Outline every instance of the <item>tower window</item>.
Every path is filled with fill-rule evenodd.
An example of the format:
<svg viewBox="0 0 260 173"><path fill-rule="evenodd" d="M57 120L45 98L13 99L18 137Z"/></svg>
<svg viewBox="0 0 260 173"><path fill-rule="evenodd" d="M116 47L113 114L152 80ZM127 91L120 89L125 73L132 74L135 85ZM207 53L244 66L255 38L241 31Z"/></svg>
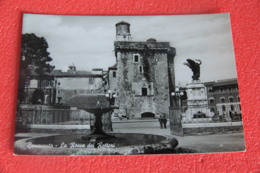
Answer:
<svg viewBox="0 0 260 173"><path fill-rule="evenodd" d="M148 92L147 93L147 89L148 88L144 87L142 89L142 96L147 96Z"/></svg>
<svg viewBox="0 0 260 173"><path fill-rule="evenodd" d="M136 62L140 62L140 55L136 54L134 54L133 57L133 61Z"/></svg>
<svg viewBox="0 0 260 173"><path fill-rule="evenodd" d="M139 72L142 73L143 73L143 66L139 66Z"/></svg>
<svg viewBox="0 0 260 173"><path fill-rule="evenodd" d="M113 78L117 77L116 76L116 72L114 70L113 72Z"/></svg>

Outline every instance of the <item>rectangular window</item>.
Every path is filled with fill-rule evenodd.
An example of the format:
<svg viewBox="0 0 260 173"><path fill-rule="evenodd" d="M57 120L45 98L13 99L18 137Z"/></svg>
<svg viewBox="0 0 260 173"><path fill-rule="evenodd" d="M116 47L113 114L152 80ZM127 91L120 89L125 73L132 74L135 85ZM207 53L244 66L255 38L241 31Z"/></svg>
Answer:
<svg viewBox="0 0 260 173"><path fill-rule="evenodd" d="M222 109L223 112L226 111L226 108L223 104Z"/></svg>
<svg viewBox="0 0 260 173"><path fill-rule="evenodd" d="M142 88L142 96L147 96L148 92L147 94L147 88Z"/></svg>
<svg viewBox="0 0 260 173"><path fill-rule="evenodd" d="M229 98L230 103L234 102L234 98L232 97Z"/></svg>
<svg viewBox="0 0 260 173"><path fill-rule="evenodd" d="M234 107L235 106L231 105L231 111L234 111Z"/></svg>
<svg viewBox="0 0 260 173"><path fill-rule="evenodd" d="M143 66L139 66L139 72L142 73L143 73Z"/></svg>
<svg viewBox="0 0 260 173"><path fill-rule="evenodd" d="M136 62L140 62L140 55L136 54L134 54L133 57L133 61Z"/></svg>
<svg viewBox="0 0 260 173"><path fill-rule="evenodd" d="M25 87L29 87L30 85L30 80L26 81L25 82Z"/></svg>
<svg viewBox="0 0 260 173"><path fill-rule="evenodd" d="M89 80L89 84L93 84L94 82L94 78L90 77Z"/></svg>
<svg viewBox="0 0 260 173"><path fill-rule="evenodd" d="M113 71L113 78L116 78L116 73L117 72Z"/></svg>

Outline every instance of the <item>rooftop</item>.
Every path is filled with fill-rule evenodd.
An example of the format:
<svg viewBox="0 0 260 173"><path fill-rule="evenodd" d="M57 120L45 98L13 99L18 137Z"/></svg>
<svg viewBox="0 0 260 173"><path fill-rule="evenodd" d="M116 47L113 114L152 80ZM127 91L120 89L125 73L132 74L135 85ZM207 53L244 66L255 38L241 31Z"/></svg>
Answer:
<svg viewBox="0 0 260 173"><path fill-rule="evenodd" d="M122 21L117 23L116 22L115 26L122 24L130 25L130 24L124 21Z"/></svg>
<svg viewBox="0 0 260 173"><path fill-rule="evenodd" d="M60 77L95 77L93 76L99 77L97 76L101 76L103 75L95 74L90 73L92 72L86 71L75 71L63 72L60 70L54 70L49 74L48 74L49 76Z"/></svg>
<svg viewBox="0 0 260 173"><path fill-rule="evenodd" d="M236 78L232 78L230 79L218 80L216 81L206 82L203 84L208 85L218 86L231 85L238 84L238 82Z"/></svg>

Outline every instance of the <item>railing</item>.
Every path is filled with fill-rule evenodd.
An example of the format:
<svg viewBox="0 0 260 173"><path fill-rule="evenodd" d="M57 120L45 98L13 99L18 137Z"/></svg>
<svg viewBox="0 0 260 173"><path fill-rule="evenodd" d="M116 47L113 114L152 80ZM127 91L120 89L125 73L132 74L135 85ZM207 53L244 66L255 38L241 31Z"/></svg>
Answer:
<svg viewBox="0 0 260 173"><path fill-rule="evenodd" d="M38 108L22 108L18 109L17 114L17 124L24 124L22 125L29 124L52 124L69 121L70 119L70 110L68 109L45 109L37 107Z"/></svg>
<svg viewBox="0 0 260 173"><path fill-rule="evenodd" d="M230 122L241 122L242 120L242 114L240 113L236 113L232 112L227 114L221 115L220 115L217 113L212 117L212 121L207 121L207 123L213 123ZM176 117L176 116L180 114L184 115L185 111L189 108L182 106L180 112L180 108L170 108L170 115L174 116L175 119ZM207 118L208 117L204 114L201 114L201 116L193 114L195 115L192 116L195 120L203 122L203 118ZM202 110L201 112L203 112Z"/></svg>
<svg viewBox="0 0 260 173"><path fill-rule="evenodd" d="M18 108L17 113L17 119L16 117L17 124L22 125L37 124L41 125L62 124L93 124L90 122L94 120L93 115L90 114L85 112L84 114L78 110L73 110L61 108L56 108L40 106L32 106L27 108L23 107L24 108Z"/></svg>

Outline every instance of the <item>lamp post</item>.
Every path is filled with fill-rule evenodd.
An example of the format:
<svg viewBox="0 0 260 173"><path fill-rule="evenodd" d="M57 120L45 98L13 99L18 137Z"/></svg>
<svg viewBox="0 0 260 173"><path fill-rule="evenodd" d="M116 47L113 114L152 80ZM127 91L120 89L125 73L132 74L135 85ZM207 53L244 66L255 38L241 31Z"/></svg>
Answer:
<svg viewBox="0 0 260 173"><path fill-rule="evenodd" d="M107 94L105 95L109 103L110 108L112 105L114 105L116 95L114 92L113 94L111 90L108 90ZM109 111L109 125L112 132L113 130L112 126L111 113L113 112Z"/></svg>
<svg viewBox="0 0 260 173"><path fill-rule="evenodd" d="M173 92L172 91L171 96L176 97L177 101L178 101L178 105L181 112L182 112L181 105L181 96L185 95L184 94L181 90L180 92L180 88L176 87L175 92Z"/></svg>
<svg viewBox="0 0 260 173"><path fill-rule="evenodd" d="M107 92L106 97L109 102L109 106L114 105L114 102L116 95L114 92L113 94L111 90L108 90L108 94Z"/></svg>

